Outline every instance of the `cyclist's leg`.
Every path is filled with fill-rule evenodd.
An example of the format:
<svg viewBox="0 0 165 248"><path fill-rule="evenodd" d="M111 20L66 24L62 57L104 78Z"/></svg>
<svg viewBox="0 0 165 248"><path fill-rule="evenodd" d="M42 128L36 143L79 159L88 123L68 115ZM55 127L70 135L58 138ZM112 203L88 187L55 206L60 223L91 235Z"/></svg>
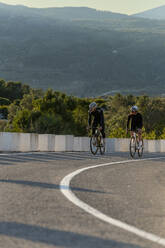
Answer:
<svg viewBox="0 0 165 248"><path fill-rule="evenodd" d="M96 130L98 126L98 123L97 122L93 122L92 127L92 135L95 135Z"/></svg>
<svg viewBox="0 0 165 248"><path fill-rule="evenodd" d="M92 136L94 136L95 138L94 140L96 144L96 138L95 134L97 128L94 124L92 127ZM96 145L95 143L94 145Z"/></svg>
<svg viewBox="0 0 165 248"><path fill-rule="evenodd" d="M130 132L130 136L133 137L134 131L132 129Z"/></svg>
<svg viewBox="0 0 165 248"><path fill-rule="evenodd" d="M142 144L142 129L138 128L137 131L138 134L139 146L143 145Z"/></svg>
<svg viewBox="0 0 165 248"><path fill-rule="evenodd" d="M92 126L92 135L95 135L96 127L94 126Z"/></svg>
<svg viewBox="0 0 165 248"><path fill-rule="evenodd" d="M104 146L105 144L105 130L104 126L101 130L101 133L103 137Z"/></svg>
<svg viewBox="0 0 165 248"><path fill-rule="evenodd" d="M96 146L97 142L95 135L95 132L97 128L95 125L92 125L92 136L94 137L93 140L93 145Z"/></svg>
<svg viewBox="0 0 165 248"><path fill-rule="evenodd" d="M134 137L134 133L136 132L136 126L132 125L131 124L130 134L131 138Z"/></svg>
<svg viewBox="0 0 165 248"><path fill-rule="evenodd" d="M134 157L136 153L137 147L136 133L135 135L136 129L135 131L134 127L131 126L130 135L131 136L130 140L130 144L129 148L131 157Z"/></svg>
<svg viewBox="0 0 165 248"><path fill-rule="evenodd" d="M130 134L131 138L134 137L134 133L136 132L136 128L135 127L131 127Z"/></svg>

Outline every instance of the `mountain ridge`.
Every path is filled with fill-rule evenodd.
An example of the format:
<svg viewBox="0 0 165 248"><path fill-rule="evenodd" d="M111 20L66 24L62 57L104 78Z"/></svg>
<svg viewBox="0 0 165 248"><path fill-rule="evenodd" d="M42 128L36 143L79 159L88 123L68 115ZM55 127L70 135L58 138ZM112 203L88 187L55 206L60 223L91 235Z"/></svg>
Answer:
<svg viewBox="0 0 165 248"><path fill-rule="evenodd" d="M150 9L133 15L131 16L138 17L139 17L158 20L165 20L165 5L162 5L162 6L155 8Z"/></svg>
<svg viewBox="0 0 165 248"><path fill-rule="evenodd" d="M8 7L4 7L8 10L4 11L0 6L0 32L1 36L0 43L0 77L6 80L22 81L23 83L27 83L34 87L46 89L51 88L75 95L80 96L94 96L99 95L105 92L125 92L139 94L149 93L150 94L160 94L165 92L165 88L164 84L165 78L164 66L165 62L165 50L164 46L165 30L165 22L161 21L152 21L128 16L101 12L101 16L105 14L105 18L98 18L98 12L87 8L63 8L57 11L50 9L40 9L22 8L26 11L22 11L15 6L15 10L9 11ZM66 15L66 9L68 13L74 12L72 16ZM89 12L94 13L88 20ZM81 17L77 12L83 10ZM55 12L59 12L59 15L54 15ZM57 17L61 14L61 19ZM77 13L79 17L77 20Z"/></svg>
<svg viewBox="0 0 165 248"><path fill-rule="evenodd" d="M39 8L33 8L22 5L10 5L2 3L0 3L0 8L2 7L5 9L21 11L23 10L27 12L35 13L43 15L43 17L50 17L56 19L75 19L87 18L92 19L100 17L105 18L105 19L110 18L114 16L117 17L117 16L122 18L129 17L128 15L124 14L116 13L109 11L105 11L97 10L93 8L85 7L59 7Z"/></svg>

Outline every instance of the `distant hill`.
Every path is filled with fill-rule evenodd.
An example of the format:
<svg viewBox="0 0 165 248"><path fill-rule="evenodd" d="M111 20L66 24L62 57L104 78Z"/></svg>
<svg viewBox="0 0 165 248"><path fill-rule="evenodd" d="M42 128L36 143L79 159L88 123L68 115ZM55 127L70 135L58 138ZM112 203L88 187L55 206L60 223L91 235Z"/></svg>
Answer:
<svg viewBox="0 0 165 248"><path fill-rule="evenodd" d="M76 20L80 19L87 20L91 19L96 20L102 20L114 18L127 18L127 15L116 13L105 11L101 11L93 9L86 7L64 7L62 8L53 8L39 9L39 13L45 16L50 17L56 19L73 20L77 19Z"/></svg>
<svg viewBox="0 0 165 248"><path fill-rule="evenodd" d="M140 17L152 19L165 20L165 5L163 6L162 6L148 10L134 15L132 16L139 17Z"/></svg>
<svg viewBox="0 0 165 248"><path fill-rule="evenodd" d="M161 94L165 93L165 72L164 68L165 60L165 48L164 44L165 36L165 21L159 21L144 19L108 12L98 11L87 8L61 8L33 9L22 6L13 6L0 4L0 78L7 80L12 80L19 81L30 84L31 86L45 89L50 88L68 93L73 95L84 96L96 96L107 93L112 94L115 92L142 94Z"/></svg>
<svg viewBox="0 0 165 248"><path fill-rule="evenodd" d="M10 15L15 15L15 16L19 15L24 16L29 15L33 15L37 14L37 16L49 17L53 19L74 20L82 19L85 20L91 19L94 20L104 19L119 18L125 18L129 16L127 15L105 11L101 11L93 9L86 7L62 7L54 8L56 7L50 8L29 8L22 5L9 5L1 3L0 4L0 9L6 12Z"/></svg>

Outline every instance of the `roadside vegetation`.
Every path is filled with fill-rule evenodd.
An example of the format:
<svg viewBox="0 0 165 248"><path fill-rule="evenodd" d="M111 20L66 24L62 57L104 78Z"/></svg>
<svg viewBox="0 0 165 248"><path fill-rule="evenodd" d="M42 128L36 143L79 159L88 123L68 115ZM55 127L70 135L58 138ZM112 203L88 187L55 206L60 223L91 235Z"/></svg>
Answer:
<svg viewBox="0 0 165 248"><path fill-rule="evenodd" d="M100 107L104 108L106 128L106 133L107 137L121 138L126 137L126 126L127 118L131 106L136 104L139 108L139 112L142 113L144 121L144 128L143 132L144 138L151 139L165 139L165 98L161 97L150 97L145 95L141 96L126 95L116 94L117 95L103 98L80 98L73 96L69 96L63 93L49 89L45 92L43 90L33 89L28 85L24 85L18 82L5 82L4 80L0 80L0 131L11 132L45 133L52 134L72 134L76 136L86 136L87 134L86 128L88 116L88 106L91 101L96 101Z"/></svg>

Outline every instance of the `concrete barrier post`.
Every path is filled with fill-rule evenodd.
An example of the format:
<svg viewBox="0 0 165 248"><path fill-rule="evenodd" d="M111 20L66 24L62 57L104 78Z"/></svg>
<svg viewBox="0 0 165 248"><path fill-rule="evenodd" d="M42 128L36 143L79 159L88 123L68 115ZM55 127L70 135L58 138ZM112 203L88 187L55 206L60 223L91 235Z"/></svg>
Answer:
<svg viewBox="0 0 165 248"><path fill-rule="evenodd" d="M106 152L110 153L115 152L115 139L113 138L106 138L105 142L105 146Z"/></svg>
<svg viewBox="0 0 165 248"><path fill-rule="evenodd" d="M37 134L33 134L35 133L31 134L30 135L30 150L33 151L38 151L38 139L39 135Z"/></svg>
<svg viewBox="0 0 165 248"><path fill-rule="evenodd" d="M156 152L160 152L161 148L160 144L160 140L148 140L148 152L154 152L152 153Z"/></svg>
<svg viewBox="0 0 165 248"><path fill-rule="evenodd" d="M10 151L14 148L13 141L13 135L12 133L4 132L0 132L0 151Z"/></svg>
<svg viewBox="0 0 165 248"><path fill-rule="evenodd" d="M39 134L38 137L39 135L38 142L38 151L48 151L52 152L55 151L55 135L47 134Z"/></svg>
<svg viewBox="0 0 165 248"><path fill-rule="evenodd" d="M74 145L73 147L74 151L79 151L86 152L84 151L89 152L90 150L90 138L88 137L74 137Z"/></svg>
<svg viewBox="0 0 165 248"><path fill-rule="evenodd" d="M148 153L149 149L148 148L148 140L144 139L143 142L144 142L143 147L144 145L144 152Z"/></svg>
<svg viewBox="0 0 165 248"><path fill-rule="evenodd" d="M19 151L26 152L34 151L38 151L38 136L37 134L27 133L20 133L18 134L19 138Z"/></svg>
<svg viewBox="0 0 165 248"><path fill-rule="evenodd" d="M160 140L160 152L165 152L165 140Z"/></svg>
<svg viewBox="0 0 165 248"><path fill-rule="evenodd" d="M74 138L73 135L56 135L55 138L55 151L73 151L74 142Z"/></svg>
<svg viewBox="0 0 165 248"><path fill-rule="evenodd" d="M129 145L130 139L115 139L115 152L129 152Z"/></svg>

